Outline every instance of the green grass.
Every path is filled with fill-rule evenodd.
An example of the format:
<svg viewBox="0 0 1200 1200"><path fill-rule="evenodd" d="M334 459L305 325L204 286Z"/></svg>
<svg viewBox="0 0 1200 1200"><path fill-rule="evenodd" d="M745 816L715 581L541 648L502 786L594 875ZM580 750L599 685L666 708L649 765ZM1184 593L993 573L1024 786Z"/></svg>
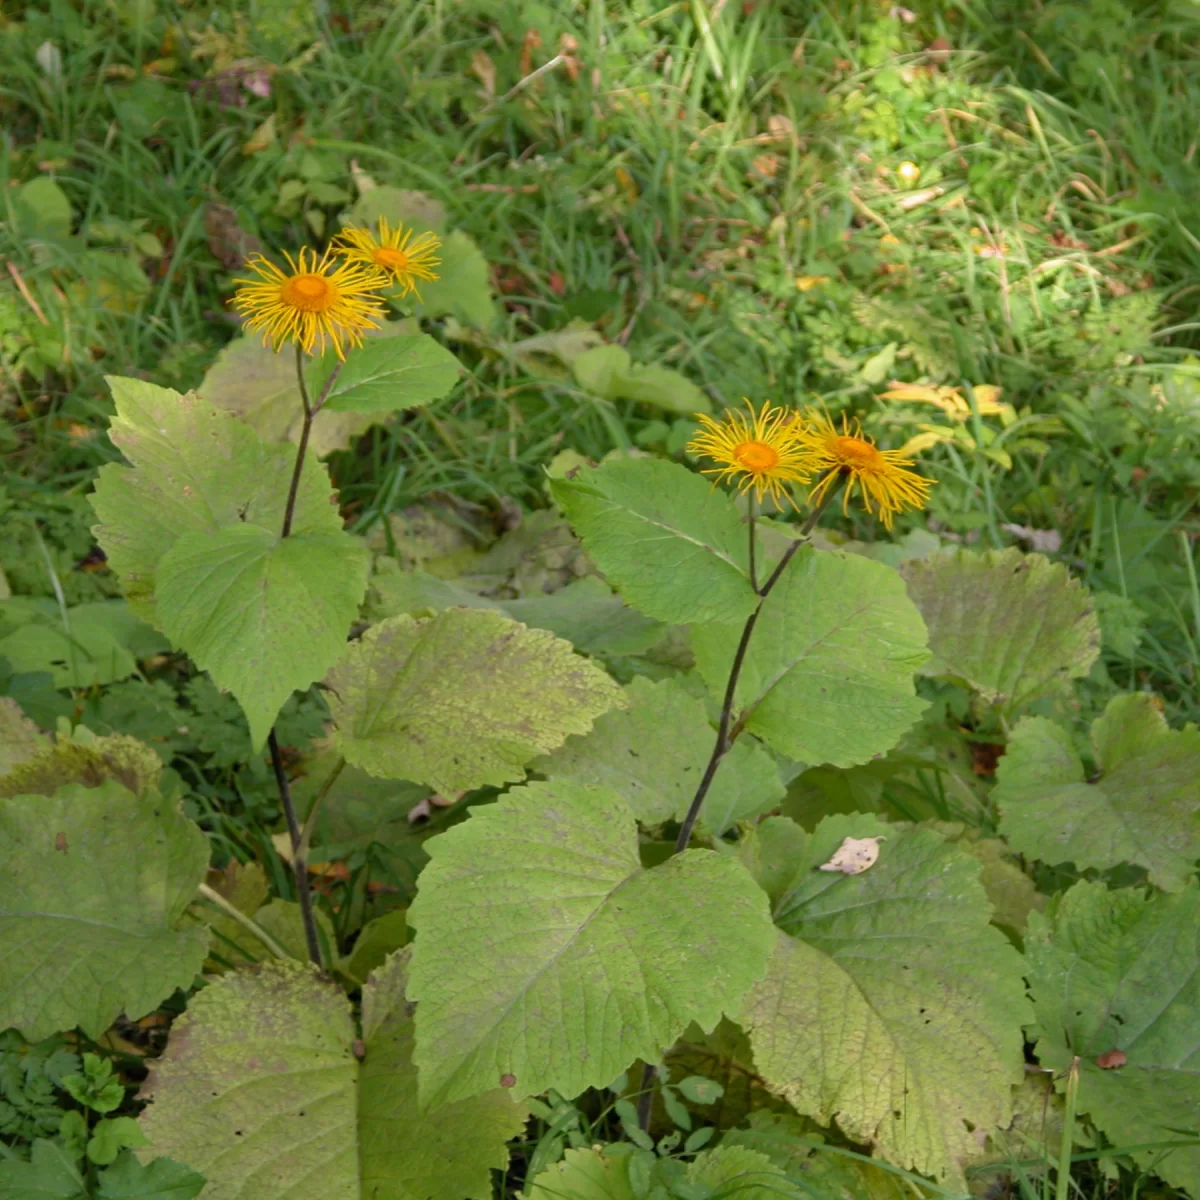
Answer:
<svg viewBox="0 0 1200 1200"><path fill-rule="evenodd" d="M544 506L543 466L566 448L594 458L628 445L679 452L676 415L591 395L563 371L532 370L519 345L582 318L641 361L679 369L722 405L769 398L854 411L885 444L899 445L937 412L877 398L886 380L999 387L1019 416L1008 430L975 409L957 439L924 452L923 468L939 481L929 515L942 536L980 546L1010 544L1012 525L1058 532L1060 557L1103 599L1105 655L1079 694L1083 721L1117 688L1159 691L1174 721L1200 718L1196 489L1200 482L1200 323L1194 319L1200 266L1200 9L1193 0L1068 0L1046 4L936 0L908 22L887 3L443 0L334 6L325 18L285 2L204 5L148 0L56 0L0 15L0 455L0 564L14 593L52 595L56 580L69 604L115 592L111 579L79 568L91 545L86 496L98 466L117 457L103 433L111 408L103 375L134 375L181 389L194 387L237 325L227 311L235 274L207 223L219 202L271 253L322 240L358 195L357 177L425 192L445 206L448 227L474 237L490 265L501 316L487 329L432 321L469 368L463 384L446 402L374 430L330 461L354 530L368 534L387 516L440 491L499 512L502 500ZM252 768L196 769L196 785L214 836L269 856L270 818ZM70 232L47 237L18 203L20 184L52 176L71 202ZM1067 1196L1109 1195L1101 1175L1084 1164ZM270 83L266 96L214 67L238 61ZM1049 1197L1053 1171L1026 1175L1013 1195ZM826 523L851 537L878 537L868 522L835 517ZM909 160L922 171L915 189L900 182L895 168ZM1126 1171L1120 1195L1153 1194ZM533 76L557 52L567 61Z"/></svg>

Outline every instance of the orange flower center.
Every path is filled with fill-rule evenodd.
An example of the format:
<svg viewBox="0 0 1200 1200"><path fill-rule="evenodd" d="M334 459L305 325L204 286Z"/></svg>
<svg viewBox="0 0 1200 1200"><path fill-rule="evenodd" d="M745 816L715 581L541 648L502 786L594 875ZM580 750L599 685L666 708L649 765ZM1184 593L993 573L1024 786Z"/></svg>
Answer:
<svg viewBox="0 0 1200 1200"><path fill-rule="evenodd" d="M336 289L325 276L317 274L299 274L288 279L283 285L281 291L281 298L287 305L309 312L325 312L337 298Z"/></svg>
<svg viewBox="0 0 1200 1200"><path fill-rule="evenodd" d="M845 466L855 469L867 469L878 468L883 462L882 456L876 447L863 439L846 435L834 438L834 455Z"/></svg>
<svg viewBox="0 0 1200 1200"><path fill-rule="evenodd" d="M407 271L409 263L408 254L403 251L387 247L379 247L373 251L373 259L376 264L386 269L397 272Z"/></svg>
<svg viewBox="0 0 1200 1200"><path fill-rule="evenodd" d="M773 447L765 443L753 440L740 443L733 450L733 457L741 467L751 472L767 472L777 467L780 461L780 455Z"/></svg>

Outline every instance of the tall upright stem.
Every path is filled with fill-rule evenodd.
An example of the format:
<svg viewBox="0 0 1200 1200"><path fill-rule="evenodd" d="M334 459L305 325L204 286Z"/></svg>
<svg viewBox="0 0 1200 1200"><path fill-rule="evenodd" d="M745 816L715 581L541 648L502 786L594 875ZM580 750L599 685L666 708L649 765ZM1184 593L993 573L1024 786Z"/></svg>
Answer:
<svg viewBox="0 0 1200 1200"><path fill-rule="evenodd" d="M273 727L268 737L268 745L277 786L288 829L292 852L292 867L309 957L318 968L324 967L307 865L308 844L298 820L276 733ZM281 538L291 535L300 483L314 419L328 397L341 369L340 362L330 374L315 405L311 404L304 372L305 354L297 344L295 354L297 378L303 409L303 421L283 516Z"/></svg>
<svg viewBox="0 0 1200 1200"><path fill-rule="evenodd" d="M761 588L756 588L760 597L758 604L747 620L736 648L723 700L713 751L677 836L674 853L679 853L687 847L702 805L722 760L736 739L738 729L730 736L736 690L752 635L764 602L783 575L793 556L807 540L836 489L830 487L821 502L809 515L801 527L799 535L789 546L772 573Z"/></svg>
<svg viewBox="0 0 1200 1200"><path fill-rule="evenodd" d="M722 761L731 748L741 730L741 723L733 724L733 712L738 681L758 618L766 599L783 575L796 552L806 543L836 489L831 485L818 506L808 516L802 525L798 536L788 547L777 565L761 588L755 587L760 599L745 624L734 655L725 691L713 750L676 838L673 854L679 854L687 848L704 801ZM649 1127L656 1067L645 1065L638 1097L638 1118L642 1130ZM753 585L754 511L752 506L750 512L751 560L751 581Z"/></svg>

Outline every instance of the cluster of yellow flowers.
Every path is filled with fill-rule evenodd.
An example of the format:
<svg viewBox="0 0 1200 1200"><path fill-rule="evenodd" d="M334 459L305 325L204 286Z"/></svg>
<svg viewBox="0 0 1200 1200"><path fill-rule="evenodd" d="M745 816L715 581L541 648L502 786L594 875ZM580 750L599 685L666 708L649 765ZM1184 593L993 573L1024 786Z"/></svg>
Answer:
<svg viewBox="0 0 1200 1200"><path fill-rule="evenodd" d="M391 286L405 296L417 292L417 281L436 281L441 241L431 232L415 236L401 225L393 227L382 217L375 231L351 226L341 232L322 256L303 248L295 259L287 255L288 273L258 254L246 263L257 278L239 280L232 306L246 316L246 331L262 331L264 341L277 351L292 342L307 354L330 343L340 359L344 357L344 343L360 346L365 332L379 327L385 311L378 293Z"/></svg>
<svg viewBox="0 0 1200 1200"><path fill-rule="evenodd" d="M748 403L748 413L731 410L719 421L699 413L703 429L687 446L690 452L710 458L720 465L702 470L720 481L735 481L741 492L753 489L760 504L767 494L777 503L794 502L786 483L812 484L809 496L810 504L820 504L839 477L845 480L843 512L857 487L867 512L877 514L889 530L897 513L923 507L933 482L908 469L914 463L900 451L879 450L862 432L860 424L843 416L840 430L825 412L804 413L766 404L757 412Z"/></svg>
<svg viewBox="0 0 1200 1200"><path fill-rule="evenodd" d="M277 351L292 342L307 354L330 343L340 359L347 343L359 347L366 332L379 326L385 312L379 293L390 286L405 296L417 292L417 281L436 281L441 242L433 233L414 234L381 218L375 231L358 227L345 228L322 255L303 248L295 259L287 255L288 273L259 254L246 264L257 278L240 280L232 305L246 316L246 331L262 331L264 340ZM687 448L720 464L703 472L723 481L736 480L741 491L753 489L760 503L767 494L777 503L794 502L786 483L811 484L810 503L820 504L837 479L845 478L844 510L857 487L868 512L876 512L889 529L896 513L923 506L933 483L908 469L913 462L900 451L880 450L862 434L861 427L843 417L840 432L826 413L807 414L766 403L757 413L748 402L748 413L729 411L720 421L699 414L703 428Z"/></svg>

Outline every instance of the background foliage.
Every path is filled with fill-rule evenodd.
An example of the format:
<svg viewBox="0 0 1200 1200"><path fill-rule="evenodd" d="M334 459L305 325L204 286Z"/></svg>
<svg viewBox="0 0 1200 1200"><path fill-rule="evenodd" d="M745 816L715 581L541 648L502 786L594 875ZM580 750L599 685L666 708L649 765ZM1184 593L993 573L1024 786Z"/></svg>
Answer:
<svg viewBox="0 0 1200 1200"><path fill-rule="evenodd" d="M226 1194L248 1194L296 1111L327 1105L289 1195L315 1163L335 1182L378 1155L381 1194L633 1196L1003 1194L1198 1195L1195 989L1200 597L1194 551L1200 458L1195 313L1200 187L1195 149L1200 15L1193 0L884 4L439 1L318 6L54 0L0 9L0 784L5 892L0 961L29 968L1 994L0 1077L0 1196L195 1196L222 1139L244 1137ZM739 916L746 959L703 968L760 979L737 1025L707 1010L634 1019L586 1071L538 1081L526 1110L483 1067L509 1032L459 1010L433 965L395 955L415 929L512 938L534 972L543 892L528 895L520 926L480 914L469 881L520 854L552 796L586 816L617 793L643 826L564 824L563 838L604 840L614 879L668 872L675 904L697 903L740 862L757 882ZM742 681L756 712L700 818L710 847L661 864L705 758L732 625L678 626L744 616L753 605L737 516L677 462L701 412L745 396L855 412L884 445L920 447L934 500L886 541L867 518L829 515L808 566L871 601L828 662L801 643L829 612L775 622ZM247 254L293 248L383 213L443 235L442 277L345 378L318 420L294 546L259 543L243 527L277 526L299 396L288 360L241 339L226 304ZM193 900L201 880L290 955L304 950L275 783L260 745L280 704L277 730L302 816L343 754L313 832L312 877L337 988L286 962L269 967L278 1009L245 992L237 968L272 956L229 912ZM437 712L459 694L413 667L425 652L465 673L480 654L545 703L533 734L513 735L499 690L463 716L473 750L411 742L363 681L384 661L388 694ZM235 637L208 637L203 617L239 574L155 628L155 587L190 598L217 557L301 592L312 573L343 584L324 618L300 625L306 604L252 613ZM418 1105L407 987L447 1037L474 1019L479 1046L443 1067L492 1090L459 1094L439 1127ZM728 567L702 596L669 548L645 570L626 550L657 506L685 514ZM261 1038L329 1084L237 1108L242 1038ZM645 1134L627 1061L676 1037ZM857 877L817 873L844 836L887 838L879 864ZM376 626L340 665L346 688L310 687L342 647L333 620ZM895 961L838 952L916 929L907 985ZM61 886L59 836L94 855L97 878ZM510 618L526 625L545 677L491 635ZM385 1148L406 1139L429 1150L408 1179L389 1179ZM822 1032L822 1051L764 1021L784 981L791 1028ZM212 1078L218 1094L195 1124L171 1120L175 1107ZM634 912L596 930L635 943L660 927ZM841 699L812 697L809 676L845 668ZM112 824L137 832L145 865L131 874ZM1058 1083L1020 1072L1019 1030ZM157 1059L191 1022L204 1049ZM198 466L171 454L199 441L222 448ZM540 783L493 801L533 760ZM192 503L163 503L186 464ZM262 492L231 502L231 479L253 475ZM281 1011L295 1035L284 1048L269 1041ZM653 735L672 757L631 761ZM831 1069L867 1059L867 1082Z"/></svg>

